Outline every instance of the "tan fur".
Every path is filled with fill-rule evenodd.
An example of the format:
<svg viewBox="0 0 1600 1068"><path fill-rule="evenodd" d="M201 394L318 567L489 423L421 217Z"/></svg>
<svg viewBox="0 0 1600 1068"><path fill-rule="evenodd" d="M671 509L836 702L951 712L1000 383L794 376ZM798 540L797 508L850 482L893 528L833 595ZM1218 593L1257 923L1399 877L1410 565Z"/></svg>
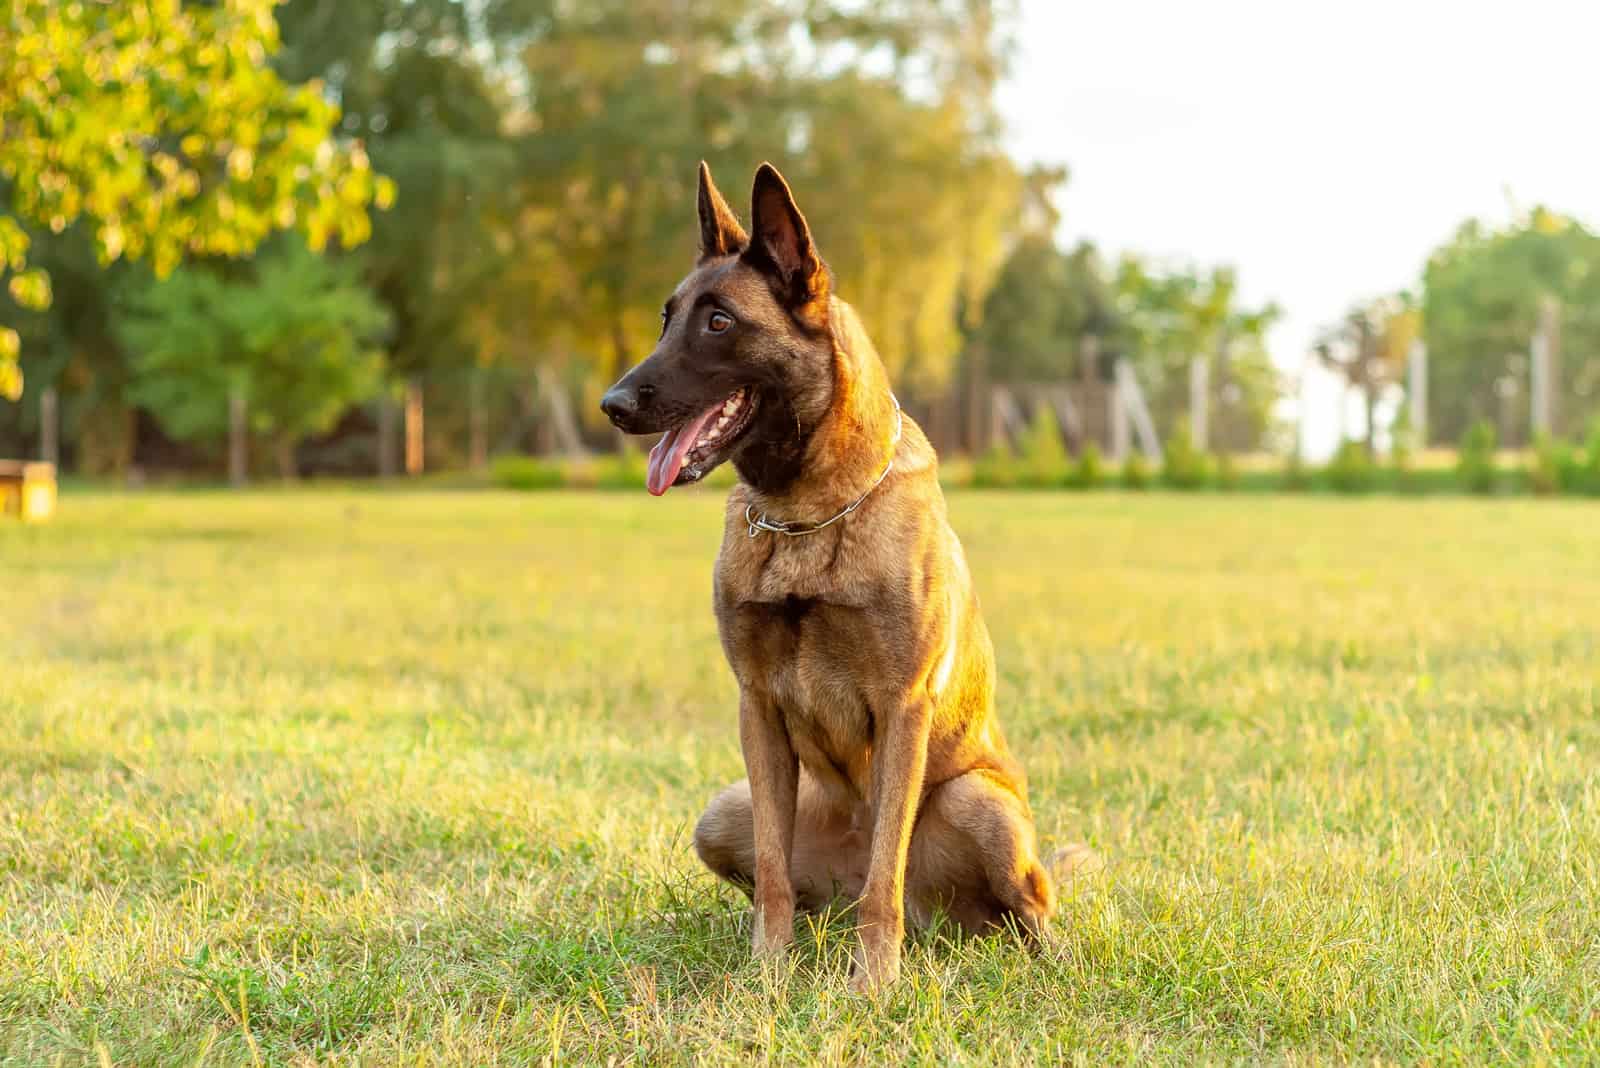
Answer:
<svg viewBox="0 0 1600 1068"><path fill-rule="evenodd" d="M721 791L696 825L695 846L710 869L749 892L755 907L753 946L759 954L781 953L791 940L795 907L818 908L837 896L859 898L860 937L851 987L870 990L896 976L907 917L922 925L941 912L972 933L1010 925L1037 936L1055 909L1053 884L1038 860L1023 771L1008 750L995 714L993 652L959 541L947 521L933 450L909 416L900 425L883 366L856 314L833 294L832 278L785 180L767 163L754 175L750 231L744 231L702 165L699 176L700 261L667 300L656 350L608 391L601 406L618 427L630 433L675 432L709 407L745 396L740 423L672 478L675 484L697 480L718 463L733 461L742 480L729 499L713 594L721 641L740 686L739 729L749 779ZM789 524L819 524L871 491L857 510L802 538L751 530L746 510Z"/></svg>
<svg viewBox="0 0 1600 1068"><path fill-rule="evenodd" d="M970 931L990 930L1012 919L1024 932L1038 933L1055 910L1054 890L1038 859L1023 770L1009 752L995 714L993 652L959 542L947 520L934 454L920 428L906 416L889 477L848 518L806 538L747 533L746 506L788 521L821 522L860 495L888 460L896 415L882 365L852 309L830 297L828 311L834 343L832 404L808 443L800 476L779 495L764 496L742 483L729 497L724 539L715 571L714 602L722 643L740 686L740 732L749 778L719 794L699 822L694 841L711 870L750 891L756 909L754 944L758 953L779 952L790 942L795 905L815 908L837 894L859 896L860 944L852 987L869 990L897 975L907 912L918 923L941 911Z"/></svg>

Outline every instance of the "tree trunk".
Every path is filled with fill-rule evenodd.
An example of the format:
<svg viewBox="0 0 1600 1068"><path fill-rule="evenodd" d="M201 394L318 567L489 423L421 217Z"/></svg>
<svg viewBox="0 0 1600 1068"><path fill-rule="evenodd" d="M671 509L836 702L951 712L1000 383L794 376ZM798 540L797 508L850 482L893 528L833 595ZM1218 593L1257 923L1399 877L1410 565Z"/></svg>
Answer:
<svg viewBox="0 0 1600 1068"><path fill-rule="evenodd" d="M1377 405L1378 385L1369 378L1362 385L1362 389L1365 408L1365 450L1369 459L1377 459L1375 414Z"/></svg>
<svg viewBox="0 0 1600 1068"><path fill-rule="evenodd" d="M296 459L296 440L293 434L285 432L279 434L274 441L274 452L280 477L286 481L294 481L298 479L298 471Z"/></svg>
<svg viewBox="0 0 1600 1068"><path fill-rule="evenodd" d="M487 414L485 404L483 375L481 371L474 371L469 382L469 467L473 470L483 470L487 465L488 437Z"/></svg>
<svg viewBox="0 0 1600 1068"><path fill-rule="evenodd" d="M626 372L630 365L627 342L624 326L620 313L613 315L612 328L615 371L614 378L618 378ZM614 435L618 453L625 453L629 450L628 436L619 429L614 429Z"/></svg>
<svg viewBox="0 0 1600 1068"><path fill-rule="evenodd" d="M41 461L59 467L59 394L55 386L44 388L40 395L40 438L39 457Z"/></svg>
<svg viewBox="0 0 1600 1068"><path fill-rule="evenodd" d="M230 484L235 487L244 486L248 476L248 451L246 399L241 389L235 388L229 393L229 436L228 463Z"/></svg>
<svg viewBox="0 0 1600 1068"><path fill-rule="evenodd" d="M405 401L405 472L412 476L421 474L424 468L424 458L423 393L420 381L413 379L407 385Z"/></svg>
<svg viewBox="0 0 1600 1068"><path fill-rule="evenodd" d="M132 464L134 451L134 412L118 399L104 397L83 413L78 444L78 468L83 474L91 476L123 476Z"/></svg>
<svg viewBox="0 0 1600 1068"><path fill-rule="evenodd" d="M387 389L379 395L377 414L378 419L377 436L377 473L380 478L391 478L395 473L394 452L395 426L395 407Z"/></svg>
<svg viewBox="0 0 1600 1068"><path fill-rule="evenodd" d="M549 418L541 424L554 451L570 455L580 454L585 451L582 436L569 396L552 368L541 364L536 373L539 391Z"/></svg>

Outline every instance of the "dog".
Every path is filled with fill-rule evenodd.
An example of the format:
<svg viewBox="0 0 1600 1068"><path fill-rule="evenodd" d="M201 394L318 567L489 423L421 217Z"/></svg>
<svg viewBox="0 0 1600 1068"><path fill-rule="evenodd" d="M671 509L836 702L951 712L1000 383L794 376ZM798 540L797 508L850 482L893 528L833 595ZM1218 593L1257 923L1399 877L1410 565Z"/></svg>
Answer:
<svg viewBox="0 0 1600 1068"><path fill-rule="evenodd" d="M970 934L1009 928L1037 941L1057 907L1053 879L1039 859L1023 769L1006 745L994 708L994 654L960 542L948 521L933 448L890 391L886 371L853 309L833 293L833 281L785 179L768 163L755 173L748 234L701 163L698 180L699 258L665 304L656 349L605 393L601 409L624 433L662 433L649 458L646 488L654 495L701 479L724 461L738 470L714 577L714 607L724 652L739 685L739 734L748 777L716 795L695 827L695 850L712 872L743 890L754 904L753 949L758 957L781 956L792 939L795 909L816 909L841 896L857 899L858 930L849 988L873 992L897 978L906 924L927 925L941 914Z"/></svg>

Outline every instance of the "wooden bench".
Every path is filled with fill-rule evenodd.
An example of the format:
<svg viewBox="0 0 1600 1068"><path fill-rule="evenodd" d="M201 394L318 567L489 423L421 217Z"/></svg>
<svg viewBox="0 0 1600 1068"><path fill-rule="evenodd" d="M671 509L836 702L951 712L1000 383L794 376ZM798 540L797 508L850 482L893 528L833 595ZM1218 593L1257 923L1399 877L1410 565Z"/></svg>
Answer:
<svg viewBox="0 0 1600 1068"><path fill-rule="evenodd" d="M0 460L0 515L12 515L30 523L48 519L54 512L56 500L56 475L54 465L49 463L9 460Z"/></svg>

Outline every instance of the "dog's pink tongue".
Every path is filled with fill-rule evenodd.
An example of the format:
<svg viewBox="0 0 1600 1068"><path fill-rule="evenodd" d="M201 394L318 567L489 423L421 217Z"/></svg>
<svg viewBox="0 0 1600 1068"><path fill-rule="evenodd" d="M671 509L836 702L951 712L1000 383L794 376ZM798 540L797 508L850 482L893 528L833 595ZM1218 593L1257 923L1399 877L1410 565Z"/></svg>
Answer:
<svg viewBox="0 0 1600 1068"><path fill-rule="evenodd" d="M647 489L652 495L661 496L674 484L688 455L704 426L721 408L720 402L688 422L665 433L650 453L646 483Z"/></svg>

